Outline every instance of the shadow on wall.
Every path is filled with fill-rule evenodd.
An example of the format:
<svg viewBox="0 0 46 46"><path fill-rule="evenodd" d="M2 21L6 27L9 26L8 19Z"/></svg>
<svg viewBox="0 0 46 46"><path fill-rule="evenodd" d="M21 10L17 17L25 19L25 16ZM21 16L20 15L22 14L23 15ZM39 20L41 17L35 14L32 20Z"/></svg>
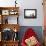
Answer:
<svg viewBox="0 0 46 46"><path fill-rule="evenodd" d="M43 43L43 33L42 26L21 26L20 28L19 35L20 42L22 39L24 34L28 28L32 28L37 34L37 36L40 42Z"/></svg>

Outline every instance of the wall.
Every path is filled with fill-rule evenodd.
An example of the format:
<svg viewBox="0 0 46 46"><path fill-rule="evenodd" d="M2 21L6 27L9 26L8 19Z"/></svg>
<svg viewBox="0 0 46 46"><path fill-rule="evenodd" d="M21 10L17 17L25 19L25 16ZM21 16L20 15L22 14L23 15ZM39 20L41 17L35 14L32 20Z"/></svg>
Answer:
<svg viewBox="0 0 46 46"><path fill-rule="evenodd" d="M42 8L43 8L42 4L42 0L23 0L25 1L22 0L21 1L20 6L21 4L20 8L21 7L20 9L22 9L20 12L20 16L21 20L19 19L22 26L42 26L43 24L43 12ZM24 9L37 9L37 18L35 19L24 19ZM22 1L23 1L23 2L22 3Z"/></svg>
<svg viewBox="0 0 46 46"><path fill-rule="evenodd" d="M42 4L42 0L20 0L22 1L18 0L17 2L18 2L20 8L19 12L20 10L19 15L20 15L19 20L19 24L22 26L43 26L43 12L42 8L43 10ZM24 9L37 9L37 18L35 19L25 19L24 16ZM10 1L6 0L0 0L0 6L15 6L15 5L14 1L16 0L8 0Z"/></svg>

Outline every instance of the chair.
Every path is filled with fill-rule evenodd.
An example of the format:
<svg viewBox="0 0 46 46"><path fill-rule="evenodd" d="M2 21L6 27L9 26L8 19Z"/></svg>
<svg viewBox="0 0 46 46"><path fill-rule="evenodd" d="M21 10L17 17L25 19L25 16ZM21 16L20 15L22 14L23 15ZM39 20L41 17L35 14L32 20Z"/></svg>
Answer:
<svg viewBox="0 0 46 46"><path fill-rule="evenodd" d="M26 42L24 41L27 39L28 39L33 36L34 37L35 37L38 42L37 43L35 46L41 46L41 44L39 42L37 38L37 35L32 28L28 28L24 35L24 37L22 39L21 46L27 46ZM31 43L30 42L30 44L31 44ZM29 46L30 46L30 45L29 44Z"/></svg>

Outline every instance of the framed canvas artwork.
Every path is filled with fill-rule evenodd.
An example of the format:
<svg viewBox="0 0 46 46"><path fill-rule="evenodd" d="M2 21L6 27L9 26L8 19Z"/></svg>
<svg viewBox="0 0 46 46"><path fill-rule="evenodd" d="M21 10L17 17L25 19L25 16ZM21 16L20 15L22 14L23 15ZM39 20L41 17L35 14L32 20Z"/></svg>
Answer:
<svg viewBox="0 0 46 46"><path fill-rule="evenodd" d="M37 16L37 10L35 9L24 9L24 18L36 18Z"/></svg>

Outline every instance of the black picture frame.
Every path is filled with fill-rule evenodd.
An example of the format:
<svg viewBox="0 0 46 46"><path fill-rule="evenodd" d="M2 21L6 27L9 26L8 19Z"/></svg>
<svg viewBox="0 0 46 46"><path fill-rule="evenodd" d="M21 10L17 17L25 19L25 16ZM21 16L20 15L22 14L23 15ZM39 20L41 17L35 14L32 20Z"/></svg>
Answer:
<svg viewBox="0 0 46 46"><path fill-rule="evenodd" d="M24 18L37 18L37 9L24 9ZM29 15L28 16L28 14L29 14Z"/></svg>

